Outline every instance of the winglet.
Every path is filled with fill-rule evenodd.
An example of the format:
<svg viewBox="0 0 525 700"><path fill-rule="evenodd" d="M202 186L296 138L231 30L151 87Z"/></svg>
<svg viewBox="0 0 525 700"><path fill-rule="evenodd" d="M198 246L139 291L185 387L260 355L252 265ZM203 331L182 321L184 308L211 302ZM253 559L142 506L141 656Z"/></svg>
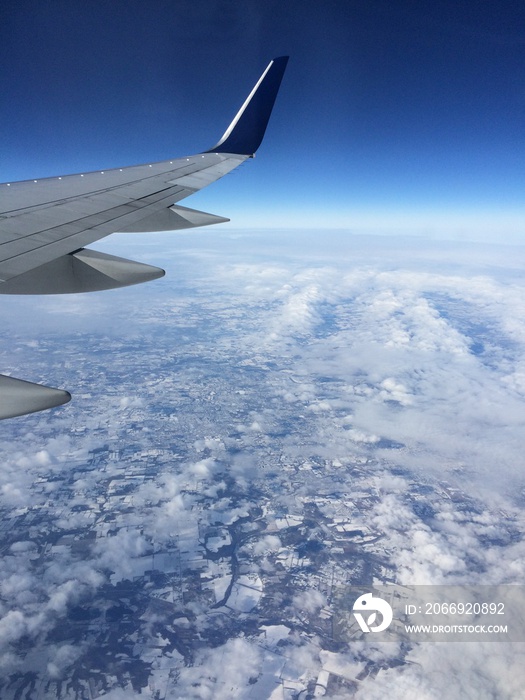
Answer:
<svg viewBox="0 0 525 700"><path fill-rule="evenodd" d="M269 64L235 117L218 143L205 153L230 153L244 155L253 155L261 144L283 76L288 60L287 55L273 59Z"/></svg>

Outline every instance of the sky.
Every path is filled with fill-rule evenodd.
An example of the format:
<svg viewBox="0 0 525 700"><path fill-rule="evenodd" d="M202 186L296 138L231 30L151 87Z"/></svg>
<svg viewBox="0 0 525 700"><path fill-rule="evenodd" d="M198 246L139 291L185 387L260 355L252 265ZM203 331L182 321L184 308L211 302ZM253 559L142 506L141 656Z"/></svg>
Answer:
<svg viewBox="0 0 525 700"><path fill-rule="evenodd" d="M294 227L343 228L358 232L402 232L433 237L522 241L524 236L525 7L522 2L388 1L327 0L320 2L257 0L238 2L211 0L80 2L76 0L22 1L0 7L0 90L1 150L0 180L6 181L128 165L196 153L216 143L271 57L290 54L290 60L267 134L254 162L187 201L188 205L232 218L231 227Z"/></svg>

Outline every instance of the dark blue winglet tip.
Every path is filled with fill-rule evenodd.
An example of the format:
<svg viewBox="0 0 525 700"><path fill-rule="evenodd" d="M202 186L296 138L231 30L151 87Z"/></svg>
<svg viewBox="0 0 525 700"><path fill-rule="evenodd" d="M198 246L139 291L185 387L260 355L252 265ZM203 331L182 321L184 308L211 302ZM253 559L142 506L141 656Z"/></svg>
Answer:
<svg viewBox="0 0 525 700"><path fill-rule="evenodd" d="M263 139L274 104L289 58L288 56L281 56L273 59L265 70L232 122L218 143L212 148L204 152L227 153L252 156L258 149Z"/></svg>

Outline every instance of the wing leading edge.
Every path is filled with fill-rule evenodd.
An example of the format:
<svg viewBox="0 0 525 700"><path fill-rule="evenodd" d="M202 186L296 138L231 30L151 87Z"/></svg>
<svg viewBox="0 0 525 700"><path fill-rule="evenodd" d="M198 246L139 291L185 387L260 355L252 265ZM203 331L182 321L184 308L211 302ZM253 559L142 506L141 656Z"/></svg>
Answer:
<svg viewBox="0 0 525 700"><path fill-rule="evenodd" d="M58 294L100 290L136 284L160 277L165 272L158 268L93 251L86 246L115 232L165 231L196 227L228 221L224 218L180 206L178 202L219 179L253 156L262 141L289 57L280 57L271 61L219 142L211 149L192 156L142 165L20 182L0 184L0 294ZM63 404L70 400L68 392L0 375L0 419L21 415Z"/></svg>

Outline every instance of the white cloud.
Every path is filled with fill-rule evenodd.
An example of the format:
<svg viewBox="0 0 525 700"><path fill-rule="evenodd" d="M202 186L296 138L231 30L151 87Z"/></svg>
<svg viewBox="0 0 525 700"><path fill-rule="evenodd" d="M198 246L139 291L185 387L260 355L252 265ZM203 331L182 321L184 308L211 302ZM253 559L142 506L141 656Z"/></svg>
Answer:
<svg viewBox="0 0 525 700"><path fill-rule="evenodd" d="M229 700L233 697L241 697L248 692L250 685L259 675L261 669L262 657L259 647L244 639L239 638L229 640L222 646L198 653L195 667L185 667L181 669L176 692L189 700Z"/></svg>
<svg viewBox="0 0 525 700"><path fill-rule="evenodd" d="M514 700L521 696L525 677L522 661L523 655L523 644L510 645L495 643L476 644L462 643L434 643L418 645L409 655L405 666L383 670L373 679L369 677L362 682L355 697L361 700L378 700L386 695L394 700L440 700L445 696L451 700L490 700L494 698L501 700Z"/></svg>
<svg viewBox="0 0 525 700"><path fill-rule="evenodd" d="M0 619L0 643L4 644L16 641L22 637L27 631L27 624L24 615L18 610L10 610L7 614Z"/></svg>
<svg viewBox="0 0 525 700"><path fill-rule="evenodd" d="M75 662L83 653L83 648L69 644L63 644L59 646L54 645L48 649L50 660L47 665L48 672L51 679L60 679L63 675L65 670Z"/></svg>
<svg viewBox="0 0 525 700"><path fill-rule="evenodd" d="M278 552L282 545L280 538L274 535L267 535L257 540L253 546L252 551L255 556L265 555L272 552Z"/></svg>
<svg viewBox="0 0 525 700"><path fill-rule="evenodd" d="M522 482L525 381L525 306L519 256L514 263L499 251L478 251L476 261L465 252L452 262L449 247L405 251L386 241L364 242L340 237L336 259L318 241L316 254L301 246L289 257L257 253L246 265L228 264L222 254L187 254L194 263L181 273L195 293L191 298L158 298L153 306L123 301L122 309L132 308L138 326L158 326L170 339L165 367L149 366L143 383L105 397L106 379L80 341L64 359L82 357L92 372L85 412L72 406L75 418L60 424L46 415L29 419L22 440L2 439L1 507L46 513L52 530L82 528L84 513L71 513L72 505L101 504L119 516L118 533L99 537L81 564L64 544L49 556L22 541L12 545L1 572L0 668L13 669L12 643L26 634L45 637L72 605L93 595L106 580L100 569L116 570L118 578L131 577L154 549L183 542L189 555L198 558L204 531L212 522L228 525L264 506L288 513L301 512L304 504L325 496L328 516L344 509L338 494L358 503L359 493L372 494L366 508L348 505L353 520L372 532L365 550L379 554L399 583L521 583L525 574L525 544L508 533L525 531L521 508L511 505L506 491ZM523 683L518 651L464 644L459 655L454 645L421 645L410 652L406 666L382 670L360 682L357 697L447 698L517 698ZM238 637L214 649L197 651L194 667L183 667L177 691L181 697L221 698L249 692L263 665L263 651L252 641ZM92 446L127 447L135 442L164 450L155 481L146 479L133 490L129 510L104 503L108 481L122 470L117 456L92 471L69 476ZM274 553L287 544L286 533L251 535L238 553L243 558L243 576L276 572ZM321 644L291 632L285 673L305 684L321 667ZM257 391L234 385L217 395L214 374L226 367L242 384L242 371L258 370ZM293 607L314 614L327 599L318 589L294 590ZM71 648L50 648L48 674L60 678L75 659ZM463 511L445 489L458 484L466 495L485 499L486 511ZM193 629L202 633L207 623L207 603L199 599L186 605ZM387 653L357 644L347 665L389 658ZM151 417L149 399L135 399L139 392L148 397L158 390L173 414ZM150 358L138 340L139 358L125 350L126 373L135 361L138 375ZM68 321L92 307L78 297L67 304ZM170 421L169 448L159 443L156 421ZM127 319L106 330L117 349ZM413 483L435 486L424 498L414 494ZM59 307L43 303L40 310L57 321ZM106 698L134 697L133 691L113 689ZM36 577L32 560L37 552L45 564ZM115 526L96 510L101 531ZM74 490L61 515L52 509ZM111 320L110 306L101 296L98 304ZM127 461L148 464L139 451ZM428 518L417 513L417 505L429 506ZM75 434L75 419L87 432ZM179 395L182 389L193 392L187 400ZM235 498L227 492L235 479ZM39 351L39 343L23 351ZM184 361L193 366L185 375Z"/></svg>
<svg viewBox="0 0 525 700"><path fill-rule="evenodd" d="M319 590L311 589L300 592L294 596L293 601L294 606L300 611L305 611L310 614L318 612L320 608L326 605L326 598Z"/></svg>

